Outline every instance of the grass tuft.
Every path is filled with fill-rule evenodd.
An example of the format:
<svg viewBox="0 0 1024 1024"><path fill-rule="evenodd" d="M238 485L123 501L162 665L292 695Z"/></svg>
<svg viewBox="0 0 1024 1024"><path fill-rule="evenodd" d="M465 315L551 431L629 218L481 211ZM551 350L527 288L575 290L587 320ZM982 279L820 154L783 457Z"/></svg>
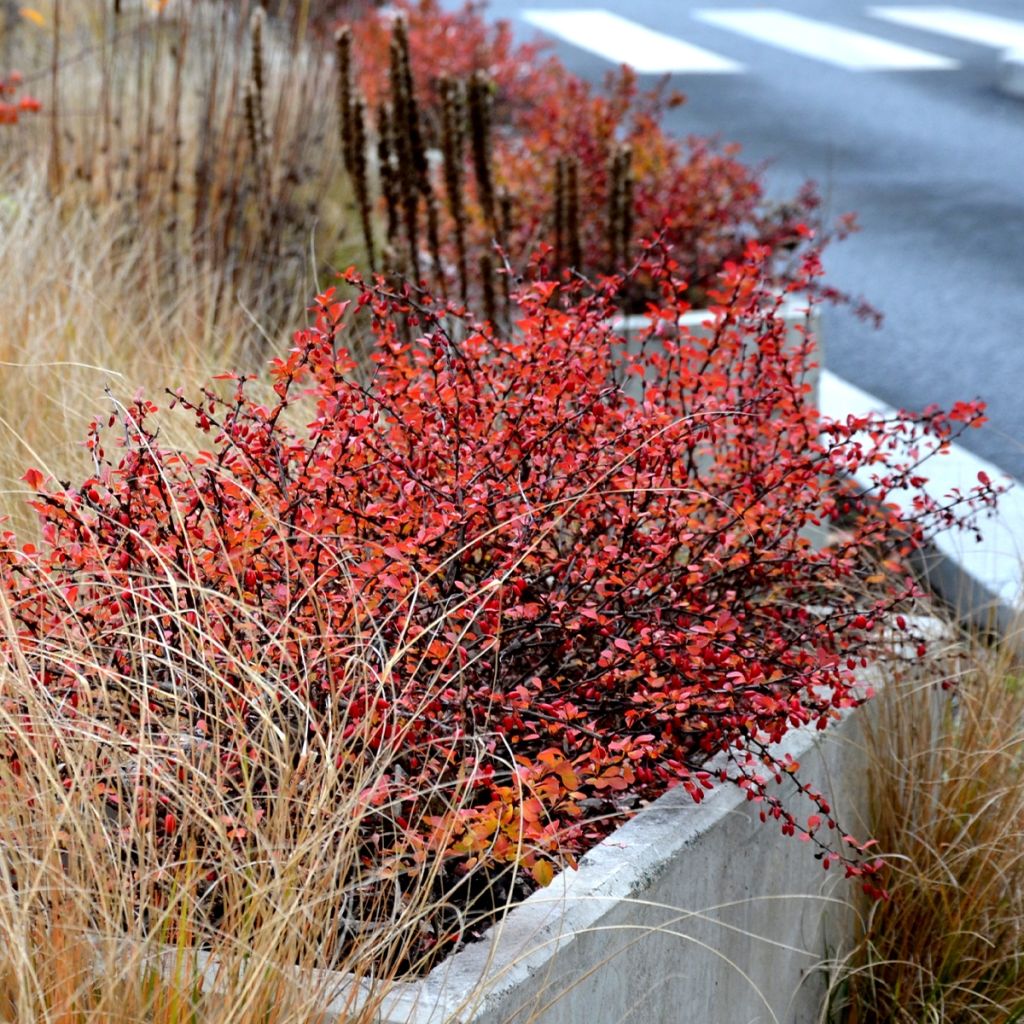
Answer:
<svg viewBox="0 0 1024 1024"><path fill-rule="evenodd" d="M0 901L0 1018L18 1022L144 1021L162 1024L314 1021L331 1002L354 1024L376 1020L375 1009L399 974L421 971L433 936L440 950L450 916L440 880L441 858L383 858L367 844L368 821L384 822L388 813L372 797L401 751L402 736L392 746L369 743L368 727L354 727L343 707L310 738L294 739L270 663L244 666L246 698L266 710L263 728L252 729L233 764L223 758L225 735L235 731L239 691L197 661L190 674L178 658L159 666L148 651L146 679L133 682L103 669L103 649L65 651L70 687L57 697L9 642L0 674ZM128 621L114 642L124 648L142 644L142 624ZM440 814L457 796L439 786L421 801ZM372 678L369 659L354 654L344 671ZM138 705L158 698L165 713L148 716ZM66 638L47 638L57 652Z"/></svg>
<svg viewBox="0 0 1024 1024"><path fill-rule="evenodd" d="M866 908L859 944L836 972L829 1019L844 1024L1011 1024L1024 1018L1024 683L1009 641L996 650L971 644L935 657L894 680L877 698L867 732L873 817L870 828L889 864L886 884L892 899Z"/></svg>

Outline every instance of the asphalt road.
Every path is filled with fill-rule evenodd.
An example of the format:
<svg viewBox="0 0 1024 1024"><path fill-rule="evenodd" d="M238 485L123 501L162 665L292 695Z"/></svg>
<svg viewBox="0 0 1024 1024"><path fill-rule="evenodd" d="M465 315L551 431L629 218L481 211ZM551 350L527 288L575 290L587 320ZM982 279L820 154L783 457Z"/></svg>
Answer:
<svg viewBox="0 0 1024 1024"><path fill-rule="evenodd" d="M667 122L672 132L712 135L741 143L746 160L765 164L769 192L782 198L808 177L818 182L831 212L857 211L863 231L828 253L829 280L844 290L864 295L886 315L878 331L841 309L823 310L822 339L828 368L891 405L908 408L978 397L988 402L991 424L965 438L964 445L1024 480L1024 126L1024 101L1002 95L996 87L999 48L871 15L868 4L839 0L778 0L777 10L863 33L925 54L915 67L897 70L867 68L856 71L837 63L853 52L844 38L824 58L784 49L788 44L814 52L816 34L805 25L773 43L746 34L743 19L714 23L695 14L754 8L740 0L727 7L713 0L601 0L604 9L742 66L731 73L675 73L671 80L689 99ZM524 11L580 10L597 6L586 0L491 0L489 16L512 19L523 38L535 38L540 30L524 21ZM550 35L569 68L598 81L612 65L611 60ZM1024 0L967 0L954 10L1011 18L1024 34Z"/></svg>

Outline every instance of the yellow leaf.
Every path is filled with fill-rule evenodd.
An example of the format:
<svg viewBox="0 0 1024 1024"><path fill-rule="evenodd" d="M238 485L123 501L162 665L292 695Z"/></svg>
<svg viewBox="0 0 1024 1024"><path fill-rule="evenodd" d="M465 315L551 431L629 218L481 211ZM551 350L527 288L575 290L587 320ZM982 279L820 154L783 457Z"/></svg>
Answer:
<svg viewBox="0 0 1024 1024"><path fill-rule="evenodd" d="M42 13L32 7L23 6L18 10L21 17L31 22L39 27L45 27L46 20Z"/></svg>
<svg viewBox="0 0 1024 1024"><path fill-rule="evenodd" d="M534 878L540 886L545 887L550 884L554 876L554 869L551 863L545 860L538 860L532 867L531 872Z"/></svg>

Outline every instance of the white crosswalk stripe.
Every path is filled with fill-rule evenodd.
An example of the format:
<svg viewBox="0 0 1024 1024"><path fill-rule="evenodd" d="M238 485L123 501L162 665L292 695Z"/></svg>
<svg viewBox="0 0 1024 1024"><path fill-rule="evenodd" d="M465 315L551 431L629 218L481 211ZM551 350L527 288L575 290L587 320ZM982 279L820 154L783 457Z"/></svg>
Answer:
<svg viewBox="0 0 1024 1024"><path fill-rule="evenodd" d="M549 10L530 9L521 13L523 19L546 32L615 63L627 63L641 73L734 73L744 70L741 64L671 36L660 33L604 9Z"/></svg>
<svg viewBox="0 0 1024 1024"><path fill-rule="evenodd" d="M706 24L761 42L767 45L851 71L953 70L961 64L954 58L825 21L816 20L778 8L715 8L692 10L692 17ZM652 29L606 9L534 9L523 10L519 17L547 33L616 64L627 63L641 73L725 74L745 71L740 62L680 38ZM900 6L867 6L866 13L881 21L995 48L1024 51L1024 18L1017 20L960 7L942 5Z"/></svg>
<svg viewBox="0 0 1024 1024"><path fill-rule="evenodd" d="M707 9L695 11L693 16L702 21L800 55L853 71L894 71L956 68L960 64L956 60L850 29L811 19L779 9L758 8L754 9Z"/></svg>
<svg viewBox="0 0 1024 1024"><path fill-rule="evenodd" d="M868 12L874 17L895 23L983 45L1005 49L1024 49L1024 22L951 6L931 6L917 7L895 6L877 6L868 8Z"/></svg>

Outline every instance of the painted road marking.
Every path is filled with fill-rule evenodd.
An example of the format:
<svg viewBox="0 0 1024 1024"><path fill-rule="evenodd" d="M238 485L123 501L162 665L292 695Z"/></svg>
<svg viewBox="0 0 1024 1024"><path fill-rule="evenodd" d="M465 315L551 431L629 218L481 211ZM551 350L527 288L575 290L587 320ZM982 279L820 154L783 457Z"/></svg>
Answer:
<svg viewBox="0 0 1024 1024"><path fill-rule="evenodd" d="M531 24L582 49L589 51L617 64L627 63L640 73L735 73L743 70L742 65L709 51L651 29L603 9L549 10L529 9L522 12L521 17Z"/></svg>
<svg viewBox="0 0 1024 1024"><path fill-rule="evenodd" d="M1024 22L950 6L912 7L875 6L867 9L872 16L902 25L917 28L983 45L1005 49L1024 49Z"/></svg>
<svg viewBox="0 0 1024 1024"><path fill-rule="evenodd" d="M702 21L749 37L776 47L853 71L890 71L957 68L959 62L934 53L906 46L857 31L825 23L777 9L707 9L695 11L694 16Z"/></svg>
<svg viewBox="0 0 1024 1024"><path fill-rule="evenodd" d="M966 495L978 482L979 471L1011 488L1001 496L995 514L979 522L984 541L978 545L969 531L950 530L937 534L935 546L957 571L951 576L940 569L939 582L944 577L949 590L945 596L956 606L962 599L966 605L955 610L961 613L975 613L983 624L982 606L990 599L1000 606L1000 624L1003 629L1018 628L1024 608L1024 484L1009 477L999 468L957 444L951 444L946 456L931 459L921 473L928 478L924 487L926 494L943 505L955 489ZM860 416L872 411L887 414L893 412L882 401L823 368L819 383L819 408L825 416L843 421L850 415ZM892 494L891 500L910 508L913 493L909 489ZM866 486L873 485L869 466L858 473L858 479Z"/></svg>

